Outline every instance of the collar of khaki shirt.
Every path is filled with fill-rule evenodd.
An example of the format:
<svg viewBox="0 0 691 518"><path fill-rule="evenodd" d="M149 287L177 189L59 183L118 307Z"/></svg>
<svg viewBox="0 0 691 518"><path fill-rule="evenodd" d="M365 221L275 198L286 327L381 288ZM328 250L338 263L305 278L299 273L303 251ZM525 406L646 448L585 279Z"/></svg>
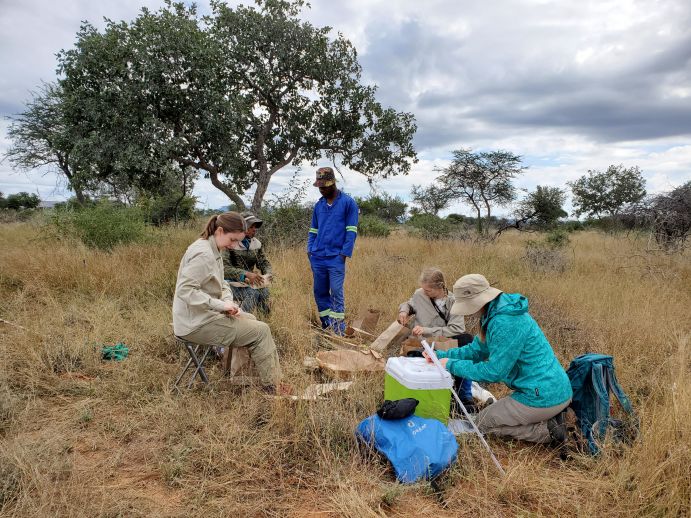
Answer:
<svg viewBox="0 0 691 518"><path fill-rule="evenodd" d="M217 245L214 234L213 236L212 234L207 240L216 259L222 258L221 257L221 253Z"/></svg>

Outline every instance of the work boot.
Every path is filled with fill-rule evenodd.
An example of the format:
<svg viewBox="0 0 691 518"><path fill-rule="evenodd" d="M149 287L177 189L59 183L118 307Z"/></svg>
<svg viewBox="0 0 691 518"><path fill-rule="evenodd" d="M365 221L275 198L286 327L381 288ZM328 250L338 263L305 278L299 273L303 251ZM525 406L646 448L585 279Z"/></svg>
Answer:
<svg viewBox="0 0 691 518"><path fill-rule="evenodd" d="M565 415L566 411L564 410L552 418L547 421L547 426L551 440L550 445L555 448L563 450L568 438L567 428L565 422Z"/></svg>

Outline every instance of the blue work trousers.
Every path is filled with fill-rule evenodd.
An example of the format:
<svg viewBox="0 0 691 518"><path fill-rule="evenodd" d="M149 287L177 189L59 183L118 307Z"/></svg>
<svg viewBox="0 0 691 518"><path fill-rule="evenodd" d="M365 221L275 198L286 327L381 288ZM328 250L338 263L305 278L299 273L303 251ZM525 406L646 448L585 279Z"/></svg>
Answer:
<svg viewBox="0 0 691 518"><path fill-rule="evenodd" d="M343 287L345 278L345 260L343 256L337 256L323 257L310 255L310 262L313 274L314 286L314 295L323 329L329 328L339 335L343 335L345 331L345 310L344 291Z"/></svg>
<svg viewBox="0 0 691 518"><path fill-rule="evenodd" d="M473 398L471 389L472 381L468 379L454 376L454 388L463 402L472 402ZM461 347L472 343L474 337L466 332L452 337L458 341L458 346Z"/></svg>

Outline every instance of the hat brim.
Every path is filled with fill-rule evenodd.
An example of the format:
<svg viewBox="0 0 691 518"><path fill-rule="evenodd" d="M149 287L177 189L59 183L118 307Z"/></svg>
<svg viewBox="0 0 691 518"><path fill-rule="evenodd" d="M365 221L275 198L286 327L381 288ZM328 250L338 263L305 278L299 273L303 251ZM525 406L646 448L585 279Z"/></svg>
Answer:
<svg viewBox="0 0 691 518"><path fill-rule="evenodd" d="M450 311L450 314L464 316L472 315L481 309L484 305L493 300L503 292L495 287L490 287L471 298L456 299Z"/></svg>
<svg viewBox="0 0 691 518"><path fill-rule="evenodd" d="M251 218L253 219L246 220L247 228L252 227L250 226L255 226L259 229L262 225L264 221L258 218Z"/></svg>
<svg viewBox="0 0 691 518"><path fill-rule="evenodd" d="M318 180L312 185L315 187L326 187L330 186L335 185L336 182L333 180Z"/></svg>

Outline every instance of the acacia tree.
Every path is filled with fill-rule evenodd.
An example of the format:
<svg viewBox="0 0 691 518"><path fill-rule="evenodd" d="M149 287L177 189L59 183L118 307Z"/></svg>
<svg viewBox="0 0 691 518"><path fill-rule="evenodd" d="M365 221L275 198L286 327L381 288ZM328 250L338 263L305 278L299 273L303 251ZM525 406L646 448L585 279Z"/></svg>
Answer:
<svg viewBox="0 0 691 518"><path fill-rule="evenodd" d="M75 138L65 119L62 91L59 85L49 83L43 85L33 96L32 100L28 102L25 111L13 117L8 130L8 136L12 143L4 155L12 166L20 170L29 170L47 166L51 166L64 176L70 189L75 193L78 203L83 204L85 200L84 190L85 186L85 178L81 175L73 154Z"/></svg>
<svg viewBox="0 0 691 518"><path fill-rule="evenodd" d="M508 151L501 150L485 152L473 152L469 149L461 149L453 152L453 159L450 165L438 171L443 174L437 179L447 196L452 199L457 198L470 205L475 209L477 216L478 233L488 233L490 223L492 206L504 206L509 204L516 198L516 190L512 181L526 169L521 163L521 157ZM482 218L482 211L483 207L485 211L485 224L483 229Z"/></svg>
<svg viewBox="0 0 691 518"><path fill-rule="evenodd" d="M88 162L94 164L99 174L123 176L133 182L157 184L160 175L159 164L172 160L181 167L192 166L204 174L240 208L246 207L242 196L251 186L256 186L251 208L259 210L272 175L290 163L315 162L323 155L371 178L408 172L416 157L411 143L416 127L412 115L383 108L375 99L375 87L360 85L361 71L353 46L342 35L329 39L330 27L317 28L297 18L304 1L261 0L256 7L231 8L219 2L212 3L212 15L199 19L195 8L172 2L156 13L145 10L130 24L109 22L103 34L88 24L81 28L75 48L60 54L60 70L64 74L63 85L73 101L73 121L89 129L87 139L93 144Z"/></svg>
<svg viewBox="0 0 691 518"><path fill-rule="evenodd" d="M606 171L589 170L587 174L573 182L567 182L572 191L573 197L574 215L578 217L583 214L600 219L604 216L615 216L625 207L629 204L636 203L643 199L646 193L645 188L645 181L640 170L637 166L626 168L621 164L619 165L610 165Z"/></svg>

